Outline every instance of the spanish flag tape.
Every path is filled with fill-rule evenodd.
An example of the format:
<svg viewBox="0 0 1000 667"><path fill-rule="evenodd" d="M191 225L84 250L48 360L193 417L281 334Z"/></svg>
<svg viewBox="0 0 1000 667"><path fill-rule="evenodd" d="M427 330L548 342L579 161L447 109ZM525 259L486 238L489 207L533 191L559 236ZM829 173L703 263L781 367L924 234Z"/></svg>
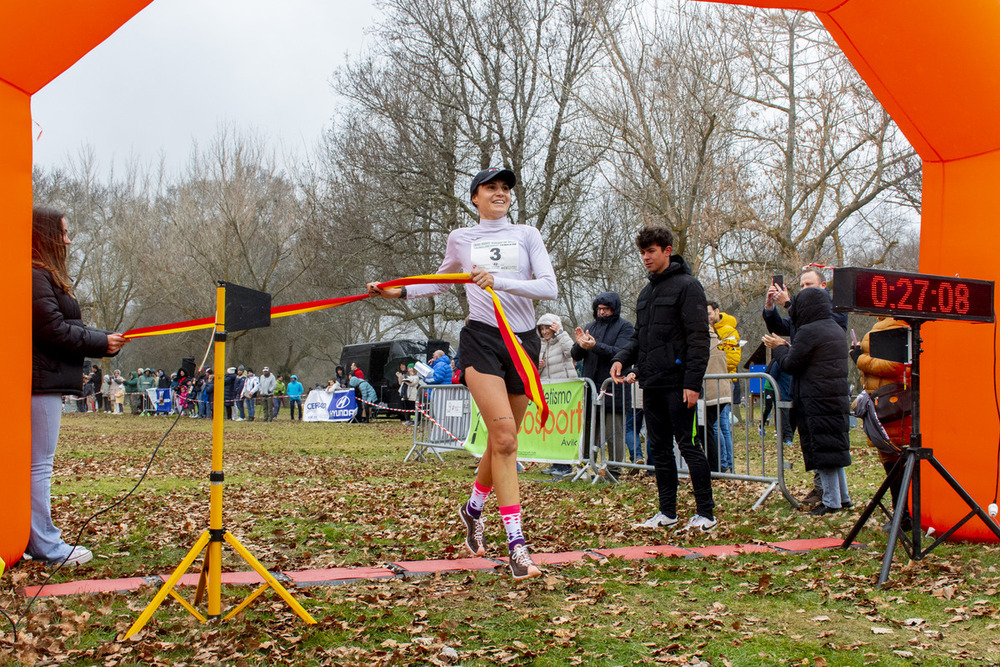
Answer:
<svg viewBox="0 0 1000 667"><path fill-rule="evenodd" d="M537 369L509 325L498 296L491 288L486 288L492 298L498 328L515 365L528 397L540 409L540 420L543 427L549 416L550 412L545 399ZM215 326L215 318L211 317L133 329L122 334L128 339L156 336L211 328ZM368 294L357 295L272 307L271 319L313 312L335 307L369 298ZM379 288L384 289L419 284L455 284L472 282L470 274L436 274L412 276L380 283Z"/></svg>

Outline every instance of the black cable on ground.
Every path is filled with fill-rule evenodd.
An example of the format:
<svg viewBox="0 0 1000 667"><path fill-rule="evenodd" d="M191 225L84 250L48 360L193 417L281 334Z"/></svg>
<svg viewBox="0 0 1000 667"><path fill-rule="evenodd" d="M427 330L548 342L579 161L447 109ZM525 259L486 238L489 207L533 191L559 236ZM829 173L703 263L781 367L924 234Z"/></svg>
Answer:
<svg viewBox="0 0 1000 667"><path fill-rule="evenodd" d="M182 416L179 410L176 417L159 441L153 451L141 476L131 489L122 497L107 507L97 512L88 518L80 529L73 545L74 549L78 545L86 528L93 520L115 508L131 496L145 479L160 448L167 437ZM65 564L72 552L72 550L49 574L31 599L26 609L15 622L5 610L0 609L0 613L11 623L13 637L16 642L17 628L26 617L44 588L52 578Z"/></svg>

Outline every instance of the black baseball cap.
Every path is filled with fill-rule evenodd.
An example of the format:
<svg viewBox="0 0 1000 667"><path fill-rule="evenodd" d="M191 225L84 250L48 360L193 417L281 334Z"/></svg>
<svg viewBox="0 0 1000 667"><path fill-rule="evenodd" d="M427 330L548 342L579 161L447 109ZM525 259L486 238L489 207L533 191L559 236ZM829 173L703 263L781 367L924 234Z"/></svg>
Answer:
<svg viewBox="0 0 1000 667"><path fill-rule="evenodd" d="M470 197L474 195L479 185L498 179L503 180L511 189L518 183L514 172L506 168L491 167L476 174L472 180L470 188Z"/></svg>

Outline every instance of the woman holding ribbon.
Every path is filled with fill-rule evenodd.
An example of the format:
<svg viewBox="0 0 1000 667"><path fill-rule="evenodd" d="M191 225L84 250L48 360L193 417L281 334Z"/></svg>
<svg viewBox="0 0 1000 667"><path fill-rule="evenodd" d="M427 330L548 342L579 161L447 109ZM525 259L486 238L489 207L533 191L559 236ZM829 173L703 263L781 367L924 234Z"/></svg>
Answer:
<svg viewBox="0 0 1000 667"><path fill-rule="evenodd" d="M51 519L50 492L54 458L60 427L63 395L81 395L81 371L85 357L100 357L115 355L127 341L120 333L111 333L85 326L82 321L81 309L74 296L66 265L67 248L70 242L66 220L61 212L47 208L34 208L32 224L33 335L31 416L32 438L31 490L31 528L26 552L35 559L56 563L81 564L92 560L92 553L85 547L68 545Z"/></svg>
<svg viewBox="0 0 1000 667"><path fill-rule="evenodd" d="M481 218L476 226L452 230L438 273L468 273L473 284L466 289L469 308L468 322L459 335L461 381L467 386L488 429L487 447L479 466L470 499L458 509L466 533L465 546L472 556L486 555L482 511L490 492L495 489L501 517L507 534L510 570L515 580L537 576L542 573L532 562L521 527L521 512L517 471L517 433L529 402L525 386L498 327L493 300L487 289L495 290L510 325L528 356L536 363L541 345L535 326L534 299L556 299L557 285L550 258L537 228L513 224L507 216L511 203L511 192L517 181L513 171L494 167L479 172L471 181L470 197ZM368 293L390 299L427 297L445 292L449 286L441 283L382 289L375 283L368 283Z"/></svg>

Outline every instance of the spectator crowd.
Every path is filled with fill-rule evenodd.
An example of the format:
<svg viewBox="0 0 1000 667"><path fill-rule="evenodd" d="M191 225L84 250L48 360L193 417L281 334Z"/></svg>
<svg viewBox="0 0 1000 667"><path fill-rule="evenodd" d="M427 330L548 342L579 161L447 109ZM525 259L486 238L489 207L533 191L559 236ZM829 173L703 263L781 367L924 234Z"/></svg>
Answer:
<svg viewBox="0 0 1000 667"><path fill-rule="evenodd" d="M849 348L846 341L847 316L834 312L825 277L818 269L807 267L799 277L799 293L793 297L783 284L769 286L761 316L768 332L763 341L772 354L766 372L774 379L783 401L775 408L773 386L766 382L760 424L762 435L773 410L781 410L781 432L776 436L788 459L797 429L805 468L814 472L813 489L802 500L819 516L852 506L845 473L849 463L847 362L851 358L857 362L869 389L905 378L906 368L870 357L867 338ZM637 337L636 326L621 315L621 297L615 292L602 292L592 299L592 321L568 331L557 314L545 313L536 320L541 346L537 366L542 382L586 377L600 389L598 409L604 411L600 429L590 424L592 394L586 391L584 434L596 433L593 443L610 463L609 471L617 476L623 472L615 463L654 464L645 423L648 412L640 381L604 384L612 377L611 366ZM193 418L212 419L215 376L211 367L189 374L182 368L168 374L163 369L139 368L124 375L119 369L103 375L97 366L82 375L82 397L66 397L68 410L142 416L179 413ZM289 420L302 420L302 403L308 391L296 375L276 375L265 365L258 376L254 369L240 365L225 370L223 392L224 418L236 421L275 421L287 407ZM698 396L705 409L692 432L691 446L706 455L706 470L718 473L734 473L732 425L740 420L733 410L743 404L740 381L712 380L699 383ZM457 359L438 349L427 362L401 362L395 376L400 408L393 411L403 424L412 426L414 411L424 387L462 382ZM742 346L736 317L723 311L718 302L705 300L707 360L702 375L738 373ZM330 391L353 388L359 400L358 422L370 422L383 399L355 362L348 367L336 366L334 377L315 386ZM576 471L569 464L554 464L543 472L560 478ZM876 324L875 330L906 325L890 318ZM889 430L902 443L907 427L891 426ZM894 456L882 454L888 473ZM582 457L590 457L588 436Z"/></svg>

